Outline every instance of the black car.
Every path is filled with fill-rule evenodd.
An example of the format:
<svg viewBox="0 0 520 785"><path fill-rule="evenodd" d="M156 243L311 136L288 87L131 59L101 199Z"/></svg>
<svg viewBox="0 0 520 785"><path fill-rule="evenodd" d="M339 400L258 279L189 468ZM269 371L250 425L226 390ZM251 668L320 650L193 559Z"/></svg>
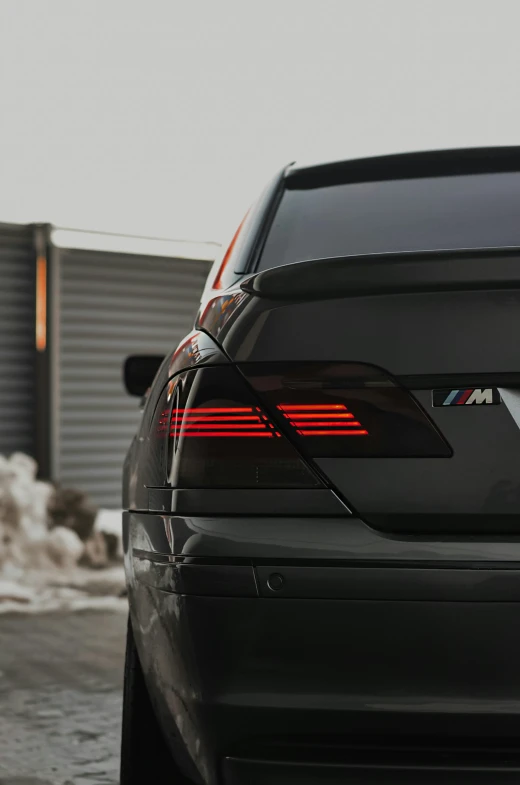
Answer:
<svg viewBox="0 0 520 785"><path fill-rule="evenodd" d="M204 785L327 785L370 783L520 783L520 434L520 147L407 154L285 169L267 187L210 275L194 330L167 358L129 357L125 367L128 391L145 396L141 425L128 454L124 475L124 542L130 610L125 678L121 783L198 783Z"/></svg>

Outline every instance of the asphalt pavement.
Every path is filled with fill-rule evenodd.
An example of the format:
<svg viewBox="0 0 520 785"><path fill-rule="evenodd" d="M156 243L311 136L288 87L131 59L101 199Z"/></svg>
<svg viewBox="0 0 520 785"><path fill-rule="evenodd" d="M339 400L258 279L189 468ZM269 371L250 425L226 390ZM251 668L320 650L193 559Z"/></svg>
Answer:
<svg viewBox="0 0 520 785"><path fill-rule="evenodd" d="M125 610L89 611L0 616L0 785L118 785L123 665L126 625Z"/></svg>

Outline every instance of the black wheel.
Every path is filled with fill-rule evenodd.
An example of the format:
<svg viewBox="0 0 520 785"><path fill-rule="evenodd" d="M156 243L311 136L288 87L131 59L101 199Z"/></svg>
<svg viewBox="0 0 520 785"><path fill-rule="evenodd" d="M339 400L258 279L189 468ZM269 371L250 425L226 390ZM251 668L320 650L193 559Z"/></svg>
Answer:
<svg viewBox="0 0 520 785"><path fill-rule="evenodd" d="M120 785L142 785L153 782L159 785L166 782L170 785L188 785L187 780L179 773L166 745L151 704L135 645L130 619L128 623L124 677L121 755Z"/></svg>

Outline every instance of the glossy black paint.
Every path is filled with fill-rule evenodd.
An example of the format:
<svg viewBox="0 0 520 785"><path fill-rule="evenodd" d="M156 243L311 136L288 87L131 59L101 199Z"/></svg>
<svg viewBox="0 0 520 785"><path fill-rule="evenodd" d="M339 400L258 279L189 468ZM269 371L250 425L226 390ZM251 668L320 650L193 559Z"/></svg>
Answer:
<svg viewBox="0 0 520 785"><path fill-rule="evenodd" d="M425 569L420 567L400 568L367 567L283 566L275 565L259 565L255 568L261 597L269 598L363 600L386 601L390 600L415 601L520 602L520 570L436 568ZM270 577L275 573L281 576L283 583L274 592L270 585Z"/></svg>
<svg viewBox="0 0 520 785"><path fill-rule="evenodd" d="M480 290L463 290L336 298L325 301L294 302L247 296L227 318L226 323L214 333L226 352L238 365L269 362L352 361L369 363L385 370L395 379L412 377L418 384L410 389L453 449L453 458L415 461L405 458L360 460L323 458L316 463L350 507L375 525L395 530L398 516L410 515L405 527L408 532L471 532L471 520L463 517L451 522L416 517L431 515L484 515L476 522L474 533L519 532L520 518L520 484L516 468L520 460L520 431L508 406L468 407L463 416L458 407L431 408L431 392L419 378L465 376L465 386L474 386L480 377L515 377L518 361L516 343L512 338L520 329L520 288ZM493 258L486 259L491 269ZM513 263L514 256L505 260Z"/></svg>
<svg viewBox="0 0 520 785"><path fill-rule="evenodd" d="M123 518L123 530L127 539L128 553L134 548L147 553L219 559L229 564L240 558L273 563L273 559L290 566L294 561L327 565L339 563L369 564L373 566L396 565L412 566L416 565L485 568L520 567L520 538L505 536L468 537L395 534L377 531L356 517L340 518L336 517L216 516L197 517L147 513L125 512Z"/></svg>
<svg viewBox="0 0 520 785"><path fill-rule="evenodd" d="M158 562L138 553L134 557L134 569L136 580L158 590L184 595L227 597L254 597L258 596L257 586L253 567L245 565L227 564L170 563Z"/></svg>
<svg viewBox="0 0 520 785"><path fill-rule="evenodd" d="M418 754L417 775L427 767L431 783L447 782L447 767L436 770L436 739L442 734L460 746L514 737L519 733L520 679L512 651L518 650L517 600L520 545L502 541L420 541L379 535L357 520L244 518L186 519L130 513L124 522L131 614L150 693L167 737L181 740L200 773L200 781L217 785L223 756L235 756L236 766L225 765L229 777L256 777L265 785L283 776L294 782L322 783L327 752L319 737L357 746L356 735L369 733L376 756L388 777L408 774L390 766L383 749L397 729L411 749L401 764ZM286 735L314 739L323 762L295 760L290 743L285 750L282 741ZM453 761L455 782L473 782L476 755L467 752L466 771ZM155 561L156 553L201 554L184 565ZM487 772L489 784L512 774L499 759ZM282 574L286 582L279 595L268 590L264 582L274 573ZM272 762L263 747L271 737L279 740L281 760ZM362 782L370 782L371 762L354 769ZM348 764L338 765L337 778L346 776L353 755L346 753ZM131 549L139 544L150 558ZM256 765L247 768L251 753ZM235 562L242 556L250 565Z"/></svg>
<svg viewBox="0 0 520 785"><path fill-rule="evenodd" d="M520 286L520 248L495 248L389 253L378 253L305 261L265 270L241 282L242 290L255 296L286 303L358 297L410 293L510 289Z"/></svg>
<svg viewBox="0 0 520 785"><path fill-rule="evenodd" d="M519 781L520 703L520 537L504 530L504 520L520 520L520 432L511 406L431 408L432 379L482 387L483 379L514 393L520 373L515 336L520 328L519 250L415 254L390 270L387 260L330 261L330 281L315 262L250 277L283 187L312 188L357 177L371 180L437 170L441 173L520 170L520 154L515 150L477 151L376 160L285 172L270 187L258 213L258 232L234 270L236 281L231 289L205 293L197 330L163 363L145 405L141 425L125 463L123 536L132 625L150 696L173 754L179 743L194 764L199 785L315 785L348 783L510 783ZM297 361L363 363L380 368L409 393L453 447L453 458L316 458L325 487L310 491L266 490L259 502L251 489L168 488L152 479L160 475L150 440L151 426L171 380L189 368ZM430 516L430 529L416 528ZM463 517L468 529L456 532Z"/></svg>
<svg viewBox="0 0 520 785"><path fill-rule="evenodd" d="M362 755L347 748L343 753L343 763L329 750L327 755L316 758L301 756L301 750L296 749L295 760L282 762L275 754L271 760L252 757L245 758L227 757L224 764L224 782L228 785L241 785L246 782L250 785L311 785L326 781L327 785L343 785L347 782L351 785L434 785L438 783L445 785L482 785L516 783L520 776L520 762L515 753L507 750L486 755L474 750L464 756L451 754L443 750L434 750L420 756L405 747L399 753L369 749Z"/></svg>
<svg viewBox="0 0 520 785"><path fill-rule="evenodd" d="M520 147L515 146L423 151L371 157L319 164L307 167L295 166L288 170L286 177L286 185L288 189L318 188L341 183L354 182L366 182L424 177L440 177L473 174L520 171Z"/></svg>
<svg viewBox="0 0 520 785"><path fill-rule="evenodd" d="M397 562L378 562L306 559L283 560L255 558L237 557L233 559L216 556L184 556L134 548L132 554L135 578L159 590L180 594L220 596L264 597L297 599L400 600L488 602L520 600L520 573L515 564L490 564L459 561L455 564L436 567L433 563L410 559Z"/></svg>
<svg viewBox="0 0 520 785"><path fill-rule="evenodd" d="M167 396L168 392L166 388L169 380L185 369L230 363L228 359L221 349L210 336L203 332L194 329L170 355L165 358L156 375L153 386L148 393L144 402L141 422L127 454L123 470L123 508L128 509L148 509L148 487L161 486L164 482L164 469L158 462L158 457L154 442L154 419L157 415L157 408L161 398Z"/></svg>
<svg viewBox="0 0 520 785"><path fill-rule="evenodd" d="M431 407L431 390L415 390L414 394L450 442L454 455L447 459L422 458L419 462L398 457L391 460L372 458L369 467L353 459L320 458L316 461L329 480L344 492L354 509L363 511L365 519L378 528L443 535L453 533L480 534L519 533L520 483L517 468L520 457L520 430L507 406Z"/></svg>
<svg viewBox="0 0 520 785"><path fill-rule="evenodd" d="M216 782L220 753L251 744L262 761L256 769L279 777L280 764L267 765L262 748L266 736L329 734L345 738L372 728L373 745L382 745L397 725L410 745L420 747L422 733L433 743L438 734L450 734L456 740L462 729L474 741L517 734L520 682L511 653L520 643L516 626L520 545L496 539L488 542L399 538L378 534L357 519L188 518L131 514L126 517L127 568L131 590L131 606L137 628L141 630L140 651L149 673L149 684L168 734L181 734L207 782ZM304 773L314 785L323 775L319 768L295 763L294 781ZM283 574L286 583L279 593L272 593L265 584L272 573ZM186 565L156 562L157 554L171 553L191 559ZM171 575L180 569L189 569L189 584ZM258 593L266 599L255 598L250 565L255 565ZM182 712L174 696L178 690L184 696ZM507 702L507 710L497 713L497 700ZM131 543L144 550L132 556ZM447 773L443 770L436 774L440 783ZM400 683L398 694L390 685ZM249 589L242 583L249 574ZM241 598L228 598L240 590ZM173 715L168 704L178 707Z"/></svg>
<svg viewBox="0 0 520 785"><path fill-rule="evenodd" d="M281 742L288 734L294 739L338 739L356 746L356 736L370 735L375 757L397 731L416 752L430 745L434 757L437 736L451 737L452 744L485 742L519 734L520 678L512 652L520 646L517 603L509 601L482 602L484 580L472 569L465 585L458 571L448 571L447 584L442 581L442 569L428 574L432 584L423 583L423 602L396 598L409 591L397 566L395 581L386 580L387 597L374 602L374 584L367 580L364 585L369 599L308 598L203 596L186 593L173 593L164 572L160 590L151 586L153 575L143 579L134 574L136 560L128 566L132 621L139 633L139 650L150 692L168 738L180 736L198 769L202 781L217 785L222 756L244 759L243 746L266 767L265 745L273 738ZM449 585L460 595L463 585L476 601L424 600L426 595L444 597ZM299 763L296 769L314 785L323 781L323 769ZM282 760L269 768L273 776L282 777L292 752L281 749ZM429 781L440 783L446 775L444 767ZM363 595L362 584L353 581L351 591ZM283 575L284 569L278 564L265 566ZM230 565L230 586L237 568ZM256 567L263 577L265 567ZM317 589L311 579L309 589Z"/></svg>
<svg viewBox="0 0 520 785"><path fill-rule="evenodd" d="M431 292L330 299L325 303L318 301L292 303L289 298L286 303L248 296L240 301L223 325L215 329L214 336L229 357L236 362L361 362L383 368L395 377L463 374L477 378L482 374L516 373L516 346L510 338L520 326L520 288L483 291Z"/></svg>
<svg viewBox="0 0 520 785"><path fill-rule="evenodd" d="M350 515L350 511L343 501L331 490L326 488L302 490L288 489L235 489L230 493L230 489L190 489L148 488L148 510L173 513L177 515L259 515L346 516Z"/></svg>

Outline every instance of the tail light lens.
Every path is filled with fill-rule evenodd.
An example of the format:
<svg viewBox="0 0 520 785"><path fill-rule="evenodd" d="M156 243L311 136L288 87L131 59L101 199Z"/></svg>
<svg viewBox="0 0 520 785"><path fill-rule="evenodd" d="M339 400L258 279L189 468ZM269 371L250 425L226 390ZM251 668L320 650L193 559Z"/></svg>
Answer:
<svg viewBox="0 0 520 785"><path fill-rule="evenodd" d="M157 484L180 488L316 488L324 487L318 476L301 457L264 409L233 366L220 366L199 369L180 374L171 381L165 394L164 405L157 414L155 422L155 441L158 449L165 451L164 463L166 476Z"/></svg>
<svg viewBox="0 0 520 785"><path fill-rule="evenodd" d="M386 373L370 366L320 363L292 364L271 364L219 365L178 373L164 388L153 418L143 473L148 487L187 489L235 488L252 489L326 488L314 459L328 457L450 457L451 449L433 423L409 392L395 383Z"/></svg>
<svg viewBox="0 0 520 785"><path fill-rule="evenodd" d="M212 407L174 408L171 415L170 436L176 438L183 436L187 438L206 438L210 437L225 438L280 438L280 434L259 407L239 407L218 406Z"/></svg>
<svg viewBox="0 0 520 785"><path fill-rule="evenodd" d="M295 430L298 435L306 437L329 436L349 437L356 436L368 436L368 432L343 403L334 404L278 404L277 408Z"/></svg>
<svg viewBox="0 0 520 785"><path fill-rule="evenodd" d="M280 430L288 436L302 454L310 459L324 457L449 457L452 453L448 444L422 408L408 391L401 387L380 369L360 364L334 363L287 363L263 364L241 364L240 370L257 393L262 404Z"/></svg>

